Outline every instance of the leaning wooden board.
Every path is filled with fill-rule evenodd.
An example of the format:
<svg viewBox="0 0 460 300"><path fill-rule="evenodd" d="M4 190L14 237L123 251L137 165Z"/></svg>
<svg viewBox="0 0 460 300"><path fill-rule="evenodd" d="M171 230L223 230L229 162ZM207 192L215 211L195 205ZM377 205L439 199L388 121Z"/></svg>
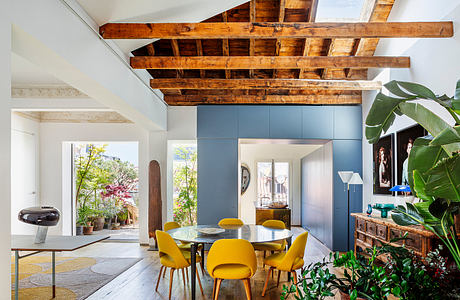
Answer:
<svg viewBox="0 0 460 300"><path fill-rule="evenodd" d="M149 204L148 217L149 237L154 238L156 244L156 239L155 230L162 230L162 210L161 187L161 179L160 166L157 160L152 160L149 164Z"/></svg>

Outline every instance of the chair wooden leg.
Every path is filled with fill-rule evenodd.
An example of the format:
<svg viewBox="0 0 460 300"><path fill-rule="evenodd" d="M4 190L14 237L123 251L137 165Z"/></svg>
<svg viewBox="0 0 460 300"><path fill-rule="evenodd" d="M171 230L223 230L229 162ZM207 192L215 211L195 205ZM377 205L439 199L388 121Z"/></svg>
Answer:
<svg viewBox="0 0 460 300"><path fill-rule="evenodd" d="M243 281L245 289L247 300L252 300L252 296L251 289L250 279L249 278L247 279L243 279Z"/></svg>
<svg viewBox="0 0 460 300"><path fill-rule="evenodd" d="M165 278L167 269L167 267L164 268L163 278Z"/></svg>
<svg viewBox="0 0 460 300"><path fill-rule="evenodd" d="M158 291L158 288L160 280L163 270L164 266L161 266L159 273L159 274L156 285L155 291Z"/></svg>
<svg viewBox="0 0 460 300"><path fill-rule="evenodd" d="M212 299L216 298L215 297L215 293L217 280L218 279L214 278L213 285Z"/></svg>
<svg viewBox="0 0 460 300"><path fill-rule="evenodd" d="M265 294L268 284L268 282L271 272L273 271L273 267L270 267L269 271L268 271L264 287L262 294L262 297L266 295Z"/></svg>
<svg viewBox="0 0 460 300"><path fill-rule="evenodd" d="M299 295L299 293L297 285L298 281L297 280L297 275L295 271L293 271L291 272L293 277L294 283L296 286L296 293L298 297Z"/></svg>
<svg viewBox="0 0 460 300"><path fill-rule="evenodd" d="M170 273L169 291L169 300L171 299L172 285L173 281L173 277L175 269L171 268Z"/></svg>
<svg viewBox="0 0 460 300"><path fill-rule="evenodd" d="M186 285L185 275L184 268L180 269L182 270L182 275L183 279L184 289L185 291Z"/></svg>
<svg viewBox="0 0 460 300"><path fill-rule="evenodd" d="M266 251L262 251L264 252L263 259L263 268L265 268L265 261L266 255Z"/></svg>
<svg viewBox="0 0 460 300"><path fill-rule="evenodd" d="M196 273L200 289L203 296L204 296L203 288L202 287L201 280L199 274L198 269L196 269Z"/></svg>
<svg viewBox="0 0 460 300"><path fill-rule="evenodd" d="M188 273L189 275L188 271L189 273L188 268L185 269L187 284L188 284L189 280L189 276Z"/></svg>
<svg viewBox="0 0 460 300"><path fill-rule="evenodd" d="M217 300L218 298L220 289L221 283L223 280L224 279L217 279L216 288L214 300Z"/></svg>
<svg viewBox="0 0 460 300"><path fill-rule="evenodd" d="M282 271L278 270L277 283L277 287L279 287L280 276L281 272Z"/></svg>

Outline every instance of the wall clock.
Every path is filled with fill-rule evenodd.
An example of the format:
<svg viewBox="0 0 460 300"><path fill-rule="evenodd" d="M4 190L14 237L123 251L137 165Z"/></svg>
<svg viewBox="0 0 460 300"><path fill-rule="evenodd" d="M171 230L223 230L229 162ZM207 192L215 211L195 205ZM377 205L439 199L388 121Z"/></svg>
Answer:
<svg viewBox="0 0 460 300"><path fill-rule="evenodd" d="M245 193L250 183L250 172L248 167L246 164L242 164L241 167L241 195Z"/></svg>

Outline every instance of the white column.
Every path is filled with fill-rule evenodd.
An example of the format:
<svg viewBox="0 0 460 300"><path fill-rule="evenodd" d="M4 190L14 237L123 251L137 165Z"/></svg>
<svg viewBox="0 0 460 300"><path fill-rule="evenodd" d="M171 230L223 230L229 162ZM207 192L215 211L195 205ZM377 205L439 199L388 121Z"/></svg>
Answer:
<svg viewBox="0 0 460 300"><path fill-rule="evenodd" d="M0 104L0 189L1 193L0 202L0 206L3 212L2 217L2 226L0 226L0 299L10 299L11 283L11 254L10 250L11 236L11 222L10 218L11 202L11 120L10 104L11 98L11 38L10 7L10 0L2 1L2 8L0 11Z"/></svg>

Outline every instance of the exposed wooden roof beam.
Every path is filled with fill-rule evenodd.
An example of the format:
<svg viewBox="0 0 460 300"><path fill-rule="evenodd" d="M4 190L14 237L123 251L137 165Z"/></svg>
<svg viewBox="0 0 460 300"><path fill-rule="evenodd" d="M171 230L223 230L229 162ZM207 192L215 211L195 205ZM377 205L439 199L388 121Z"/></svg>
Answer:
<svg viewBox="0 0 460 300"><path fill-rule="evenodd" d="M197 56L203 56L203 53L202 44L201 40L196 40L196 46L197 52ZM205 70L200 70L200 77L203 78L205 77Z"/></svg>
<svg viewBox="0 0 460 300"><path fill-rule="evenodd" d="M223 38L222 43L223 56L229 56L229 43L228 39L224 39ZM231 70L226 69L225 72L225 76L227 79L231 78ZM226 11L222 13L223 21L224 22L226 23L228 19L227 17L227 13Z"/></svg>
<svg viewBox="0 0 460 300"><path fill-rule="evenodd" d="M286 0L280 0L280 5L279 9L278 22L282 23L284 20L285 16ZM279 37L276 41L275 48L275 56L279 56L280 54L281 44L281 40ZM273 70L273 77L276 78L277 74L277 69Z"/></svg>
<svg viewBox="0 0 460 300"><path fill-rule="evenodd" d="M199 95L165 95L164 100L170 105L187 105L210 104L362 104L362 98L360 94L354 95L265 95L261 96L247 95L211 95L201 94Z"/></svg>
<svg viewBox="0 0 460 300"><path fill-rule="evenodd" d="M382 88L382 83L378 81L356 80L358 81L340 80L324 80L302 79L203 79L189 78L185 79L167 78L157 78L150 81L151 87L155 89L307 89L330 90L378 90Z"/></svg>
<svg viewBox="0 0 460 300"><path fill-rule="evenodd" d="M173 53L175 57L180 57L180 52L178 43L177 39L171 39L171 45ZM178 78L182 78L184 74L183 70L181 69L177 69L176 73L176 77ZM176 90L175 92L180 95L181 93L181 91L180 90Z"/></svg>
<svg viewBox="0 0 460 300"><path fill-rule="evenodd" d="M308 22L314 22L316 18L317 7L318 5L318 0L311 0L311 5L307 19ZM311 39L306 38L304 41L303 48L303 56L308 56L309 54L310 47L311 43ZM305 78L305 69L300 69L299 73L299 77L300 79Z"/></svg>
<svg viewBox="0 0 460 300"><path fill-rule="evenodd" d="M256 14L256 5L255 0L250 0L249 15L249 19L251 23L254 23L255 22ZM249 41L249 56L254 56L255 54L255 42L254 38L251 38ZM252 78L254 77L254 71L255 70L251 69L249 71L249 77Z"/></svg>
<svg viewBox="0 0 460 300"><path fill-rule="evenodd" d="M312 57L290 56L232 56L228 57L218 56L186 57L165 57L137 56L131 58L131 67L135 69L276 69L309 68L410 68L410 57L404 57L374 56L369 57L341 56L336 56L330 57L324 56Z"/></svg>
<svg viewBox="0 0 460 300"><path fill-rule="evenodd" d="M380 22L358 23L283 23L257 22L247 23L243 22L221 23L121 23L109 23L100 27L100 34L107 39L151 39L155 38L170 39L201 39L246 38L252 39L257 38L395 38L399 37L420 38L453 37L453 21L445 22Z"/></svg>

